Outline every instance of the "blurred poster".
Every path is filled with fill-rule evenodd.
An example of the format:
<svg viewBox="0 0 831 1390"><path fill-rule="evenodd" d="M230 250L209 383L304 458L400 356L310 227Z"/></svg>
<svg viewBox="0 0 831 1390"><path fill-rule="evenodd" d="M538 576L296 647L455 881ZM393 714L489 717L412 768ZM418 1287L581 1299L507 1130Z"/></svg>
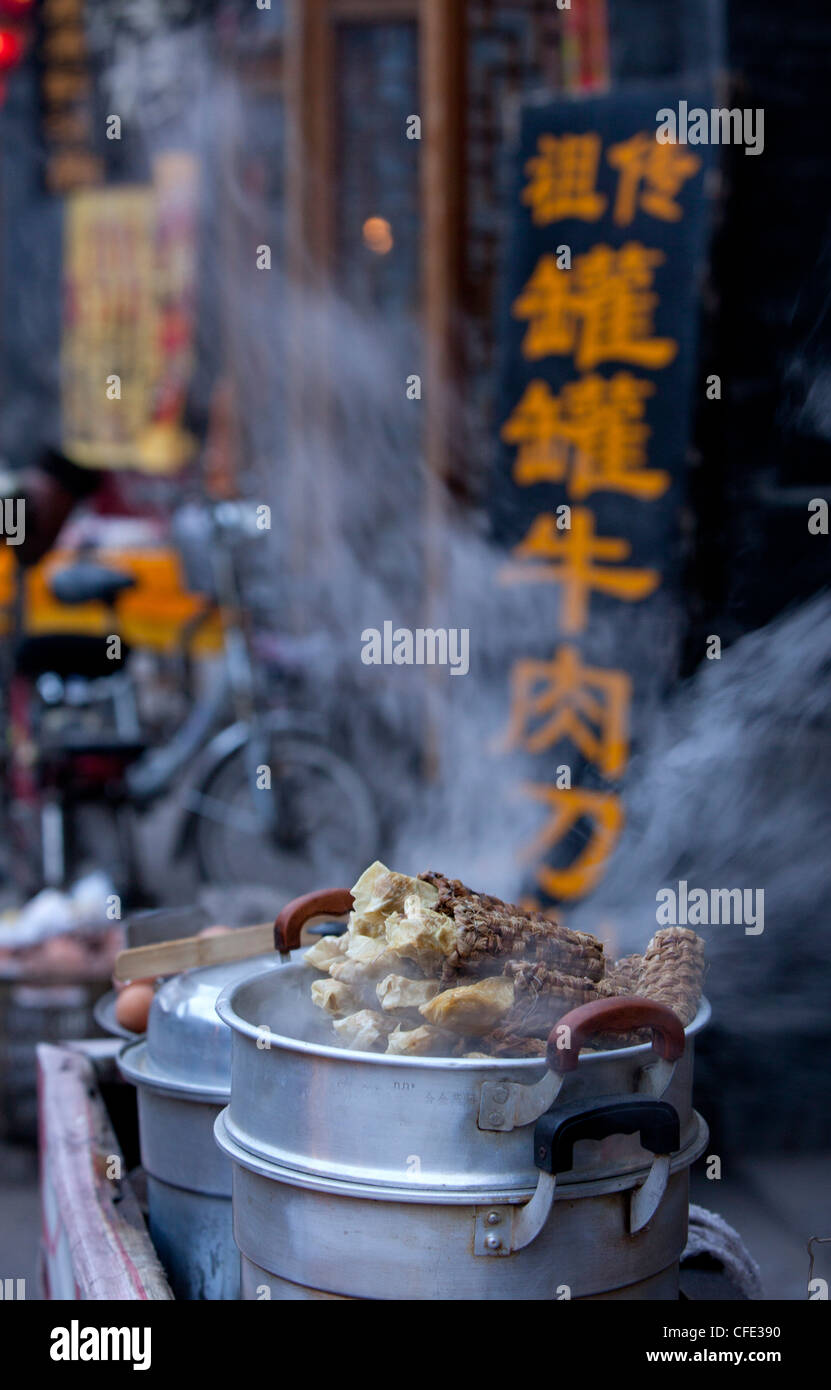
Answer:
<svg viewBox="0 0 831 1390"><path fill-rule="evenodd" d="M512 209L513 220L502 330L501 449L491 508L494 534L505 550L495 583L532 617L515 629L526 634L509 663L501 753L514 757L525 776L519 793L539 807L539 831L523 851L527 870L540 897L561 902L577 901L595 888L619 842L625 818L620 790L633 746L638 711L672 675L674 653L671 593L678 583L681 554L680 523L695 371L699 296L705 265L709 218L706 178L713 147L655 140L661 108L711 107L711 91L649 87L526 107L523 113Z"/></svg>
<svg viewBox="0 0 831 1390"><path fill-rule="evenodd" d="M68 196L66 207L61 371L63 448L81 465L105 469L132 468L146 473L169 474L179 470L192 452L192 441L182 425L192 367L196 284L197 162L185 153L166 153L155 161L152 185L86 189Z"/></svg>

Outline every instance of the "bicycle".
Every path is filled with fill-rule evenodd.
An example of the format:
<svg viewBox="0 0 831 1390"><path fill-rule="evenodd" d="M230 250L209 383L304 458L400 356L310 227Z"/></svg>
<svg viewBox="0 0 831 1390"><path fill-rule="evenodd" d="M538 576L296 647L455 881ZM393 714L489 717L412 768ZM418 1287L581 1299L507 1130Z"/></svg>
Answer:
<svg viewBox="0 0 831 1390"><path fill-rule="evenodd" d="M197 570L203 605L182 634L182 687L190 694L193 684L192 643L201 626L218 613L221 621L223 656L213 688L195 697L183 722L161 744L149 745L141 727L131 650L118 635L117 602L133 585L132 575L101 565L89 551L50 578L51 593L63 605L103 603L112 624L109 637L51 635L19 641L9 688L9 725L12 730L9 816L28 832L17 840L18 867L41 886L65 886L71 864L77 864L81 811L104 811L116 827L118 886L128 899L143 901L136 853L135 816L144 816L173 791L180 793L170 859L193 861L202 883L227 886L267 882L288 897L319 881L347 879L378 853L379 819L371 792L349 759L334 749L326 722L285 698L285 689L303 668L309 643L283 636L261 640L251 630L240 587L236 547L250 542L256 523L252 508L241 502L216 502L182 508L179 515L201 516L201 537L190 555L184 534L179 537L185 572ZM265 699L263 675L282 699Z"/></svg>

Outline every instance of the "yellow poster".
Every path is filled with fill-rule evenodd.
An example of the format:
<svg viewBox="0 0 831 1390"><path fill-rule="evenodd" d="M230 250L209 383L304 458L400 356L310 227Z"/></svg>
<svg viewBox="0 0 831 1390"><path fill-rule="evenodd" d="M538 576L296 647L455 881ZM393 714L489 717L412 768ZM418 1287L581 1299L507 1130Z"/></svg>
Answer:
<svg viewBox="0 0 831 1390"><path fill-rule="evenodd" d="M61 377L63 446L68 455L82 465L106 469L132 468L148 473L169 474L178 470L191 454L192 442L182 424L192 359L196 266L197 165L189 155L167 154L157 161L152 185L86 189L69 196L66 205Z"/></svg>

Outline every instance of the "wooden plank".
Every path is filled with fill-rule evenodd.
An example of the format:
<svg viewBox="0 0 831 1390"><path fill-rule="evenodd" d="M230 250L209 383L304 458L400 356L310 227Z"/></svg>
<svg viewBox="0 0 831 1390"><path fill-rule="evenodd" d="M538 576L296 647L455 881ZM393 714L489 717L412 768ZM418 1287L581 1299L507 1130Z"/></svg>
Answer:
<svg viewBox="0 0 831 1390"><path fill-rule="evenodd" d="M320 284L331 269L334 225L333 165L334 126L333 103L334 82L333 63L334 39L327 0L289 0L286 13L285 61L285 93L287 128L286 191L286 238L288 274L295 285Z"/></svg>
<svg viewBox="0 0 831 1390"><path fill-rule="evenodd" d="M426 430L427 465L431 474L438 479L449 478L452 394L461 372L458 331L461 298L465 208L464 185L465 84L464 33L465 0L421 0L420 59L422 103L422 270L424 305L426 399L428 403Z"/></svg>
<svg viewBox="0 0 831 1390"><path fill-rule="evenodd" d="M424 442L426 469L425 522L425 603L427 624L433 626L433 612L444 581L442 531L446 495L464 446L454 412L461 375L459 340L465 212L464 182L465 98L465 0L420 0L420 79L422 98L422 275L424 346L423 390L426 404ZM424 763L427 776L434 774L437 764L436 730L428 708Z"/></svg>
<svg viewBox="0 0 831 1390"><path fill-rule="evenodd" d="M285 59L286 155L286 264L288 288L286 348L287 402L287 485L286 493L289 566L296 577L307 573L322 540L315 499L326 495L326 483L320 472L326 465L327 441L331 437L330 348L321 300L328 288L334 257L335 198L334 193L334 34L326 0L289 0L286 13ZM304 631L306 616L300 602L284 614L291 630ZM314 485L310 485L311 470L318 472Z"/></svg>
<svg viewBox="0 0 831 1390"><path fill-rule="evenodd" d="M192 936L130 949L120 952L115 961L114 975L117 980L123 981L178 974L183 970L250 958L274 950L274 923L267 923L237 929L215 936Z"/></svg>
<svg viewBox="0 0 831 1390"><path fill-rule="evenodd" d="M37 1049L39 1095L43 1257L47 1297L55 1299L163 1301L173 1298L126 1175L125 1163L96 1085L93 1066L87 1058L68 1049L41 1043Z"/></svg>

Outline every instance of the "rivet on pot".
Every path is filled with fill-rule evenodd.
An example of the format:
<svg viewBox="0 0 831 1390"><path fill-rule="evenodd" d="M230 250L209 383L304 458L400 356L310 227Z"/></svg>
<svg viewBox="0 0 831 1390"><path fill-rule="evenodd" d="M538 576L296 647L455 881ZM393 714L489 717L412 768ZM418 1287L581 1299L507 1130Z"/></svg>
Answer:
<svg viewBox="0 0 831 1390"><path fill-rule="evenodd" d="M501 1219L500 1213L496 1211L492 1211L488 1213L486 1220L488 1225L496 1225L500 1223Z"/></svg>
<svg viewBox="0 0 831 1390"><path fill-rule="evenodd" d="M494 1111L490 1113L488 1118L490 1123L497 1126L502 1124L504 1120L504 1114L500 1111Z"/></svg>
<svg viewBox="0 0 831 1390"><path fill-rule="evenodd" d="M500 1249L502 1243L500 1237L495 1234L488 1234L485 1239L485 1244L489 1249L494 1250Z"/></svg>
<svg viewBox="0 0 831 1390"><path fill-rule="evenodd" d="M499 1104L504 1104L508 1098L507 1088L503 1087L498 1087L493 1090L493 1100Z"/></svg>

